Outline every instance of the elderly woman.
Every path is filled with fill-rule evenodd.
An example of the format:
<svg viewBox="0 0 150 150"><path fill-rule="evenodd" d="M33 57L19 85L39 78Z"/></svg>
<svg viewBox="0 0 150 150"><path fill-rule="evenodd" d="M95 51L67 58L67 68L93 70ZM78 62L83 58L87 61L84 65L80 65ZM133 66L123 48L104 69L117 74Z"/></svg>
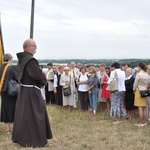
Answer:
<svg viewBox="0 0 150 150"><path fill-rule="evenodd" d="M60 86L62 86L64 88L68 87L69 85L71 89L71 95L67 96L64 96L64 93L63 96L63 106L66 107L66 110L70 110L72 106L73 108L74 104L74 100L75 86L74 79L69 73L70 69L69 67L65 67L64 70L64 74L61 75L60 80Z"/></svg>
<svg viewBox="0 0 150 150"><path fill-rule="evenodd" d="M147 120L150 121L150 95L148 98L147 96L147 102L148 100L147 107ZM146 72L148 73L149 78L148 89L150 89L150 65L148 65L147 68Z"/></svg>
<svg viewBox="0 0 150 150"><path fill-rule="evenodd" d="M133 77L132 73L132 71L133 73L132 68L127 68L126 71L126 76L125 85L126 89L125 96L125 103L126 109L128 113L128 117L125 119L132 119L134 109L136 108L134 105L134 97L133 86L135 78Z"/></svg>
<svg viewBox="0 0 150 150"><path fill-rule="evenodd" d="M10 127L10 123L13 123L14 121L15 108L17 96L12 96L8 95L8 91L7 93L8 87L8 82L12 79L17 81L18 83L18 76L16 66L11 66L12 61L12 57L11 54L5 54L4 57L4 63L0 69L0 81L2 82L0 82L2 86L0 87L2 87L1 92L1 99L2 97L1 106L1 122L4 122L5 124L5 129L6 133L10 133L11 131ZM3 78L3 75L5 71L6 70L5 76Z"/></svg>
<svg viewBox="0 0 150 150"><path fill-rule="evenodd" d="M98 95L98 78L96 74L96 68L94 66L90 66L92 67L89 67L89 73L90 75L87 81L88 89L90 104L91 108L93 112L93 115L96 116L97 105Z"/></svg>
<svg viewBox="0 0 150 150"><path fill-rule="evenodd" d="M110 116L113 116L115 119L113 123L113 124L117 124L121 122L122 122L122 117L126 115L126 112L124 106L125 90L125 72L120 69L120 64L118 62L114 62L111 66L113 70L114 71L111 71L110 77L107 83L110 84L114 77L115 76L115 72L117 73L118 87L118 91L111 93L111 103Z"/></svg>
<svg viewBox="0 0 150 150"><path fill-rule="evenodd" d="M133 91L135 91L135 98L134 105L138 107L139 113L139 118L140 122L134 125L138 126L142 126L146 125L147 116L146 107L147 103L147 99L146 97L142 98L140 94L140 90L146 90L148 86L148 82L149 78L148 73L147 75L146 70L147 66L142 62L141 61L138 65L138 69L139 73L136 76L133 87Z"/></svg>

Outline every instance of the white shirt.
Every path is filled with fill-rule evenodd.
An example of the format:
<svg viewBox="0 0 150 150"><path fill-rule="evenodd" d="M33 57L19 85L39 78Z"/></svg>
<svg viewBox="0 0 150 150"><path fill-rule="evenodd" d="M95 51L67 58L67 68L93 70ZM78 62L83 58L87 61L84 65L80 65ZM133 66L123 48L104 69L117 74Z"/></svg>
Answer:
<svg viewBox="0 0 150 150"><path fill-rule="evenodd" d="M87 86L87 84L80 84L78 88L78 92L79 91L85 92L88 91ZM88 79L87 74L84 74L83 76L82 72L79 76L79 82L86 82Z"/></svg>
<svg viewBox="0 0 150 150"><path fill-rule="evenodd" d="M126 91L125 84L125 79L126 77L125 72L119 69L115 69L114 71L111 71L110 78L109 78L107 83L110 84L111 81L113 80L115 72L116 70L118 82L118 91Z"/></svg>
<svg viewBox="0 0 150 150"><path fill-rule="evenodd" d="M55 87L59 86L57 85L58 79L56 73L54 76L54 87Z"/></svg>
<svg viewBox="0 0 150 150"><path fill-rule="evenodd" d="M125 80L129 80L132 76L131 74L130 76L126 76Z"/></svg>

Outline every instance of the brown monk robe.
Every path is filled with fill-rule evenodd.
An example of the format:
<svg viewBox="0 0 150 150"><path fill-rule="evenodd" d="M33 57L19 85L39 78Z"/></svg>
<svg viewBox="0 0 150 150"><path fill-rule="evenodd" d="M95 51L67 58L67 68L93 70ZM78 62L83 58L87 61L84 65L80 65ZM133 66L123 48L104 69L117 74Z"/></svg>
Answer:
<svg viewBox="0 0 150 150"><path fill-rule="evenodd" d="M20 91L18 95L16 106L16 110L15 117L14 126L13 130L12 141L21 145L21 146L30 147L44 147L47 143L47 139L51 139L52 138L52 134L50 126L46 108L45 104L41 95L41 93L40 89L42 85L46 85L47 84L45 75L42 72L37 61L33 56L34 53L36 49L36 45L34 41L34 40L29 39L24 42L23 48L24 46L24 52L22 52L17 54L18 60L19 75L19 79L21 86Z"/></svg>

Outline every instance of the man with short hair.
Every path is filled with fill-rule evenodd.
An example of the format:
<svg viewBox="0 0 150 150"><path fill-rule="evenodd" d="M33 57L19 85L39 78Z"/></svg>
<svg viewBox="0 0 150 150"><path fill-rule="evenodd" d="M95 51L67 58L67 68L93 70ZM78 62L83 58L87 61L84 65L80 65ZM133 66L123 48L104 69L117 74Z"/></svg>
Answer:
<svg viewBox="0 0 150 150"><path fill-rule="evenodd" d="M47 63L47 66L48 70L46 72L47 85L46 86L46 103L49 104L47 103L54 104L55 104L54 87L54 75L53 64L51 63Z"/></svg>
<svg viewBox="0 0 150 150"><path fill-rule="evenodd" d="M38 62L33 56L36 52L36 48L37 48L35 41L32 39L28 39L24 42L23 46L24 52L17 53L18 61L19 76L19 80L21 87L20 86L20 91L17 98L14 125L12 137L12 141L21 145L21 146L28 147L43 147L47 145L47 139L51 139L52 138L52 134L50 126L47 112L46 107L41 94L41 86L46 85L46 79L45 75L39 65Z"/></svg>

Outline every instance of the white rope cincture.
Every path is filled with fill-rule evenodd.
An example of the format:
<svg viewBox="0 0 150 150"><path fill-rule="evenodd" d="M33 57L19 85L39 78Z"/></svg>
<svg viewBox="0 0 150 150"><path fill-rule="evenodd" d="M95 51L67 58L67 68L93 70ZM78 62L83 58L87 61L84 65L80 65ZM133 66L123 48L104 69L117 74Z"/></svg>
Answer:
<svg viewBox="0 0 150 150"><path fill-rule="evenodd" d="M29 85L21 84L21 86L26 87L30 87L28 88L33 87L34 87L39 90L42 90L40 88L34 85Z"/></svg>

